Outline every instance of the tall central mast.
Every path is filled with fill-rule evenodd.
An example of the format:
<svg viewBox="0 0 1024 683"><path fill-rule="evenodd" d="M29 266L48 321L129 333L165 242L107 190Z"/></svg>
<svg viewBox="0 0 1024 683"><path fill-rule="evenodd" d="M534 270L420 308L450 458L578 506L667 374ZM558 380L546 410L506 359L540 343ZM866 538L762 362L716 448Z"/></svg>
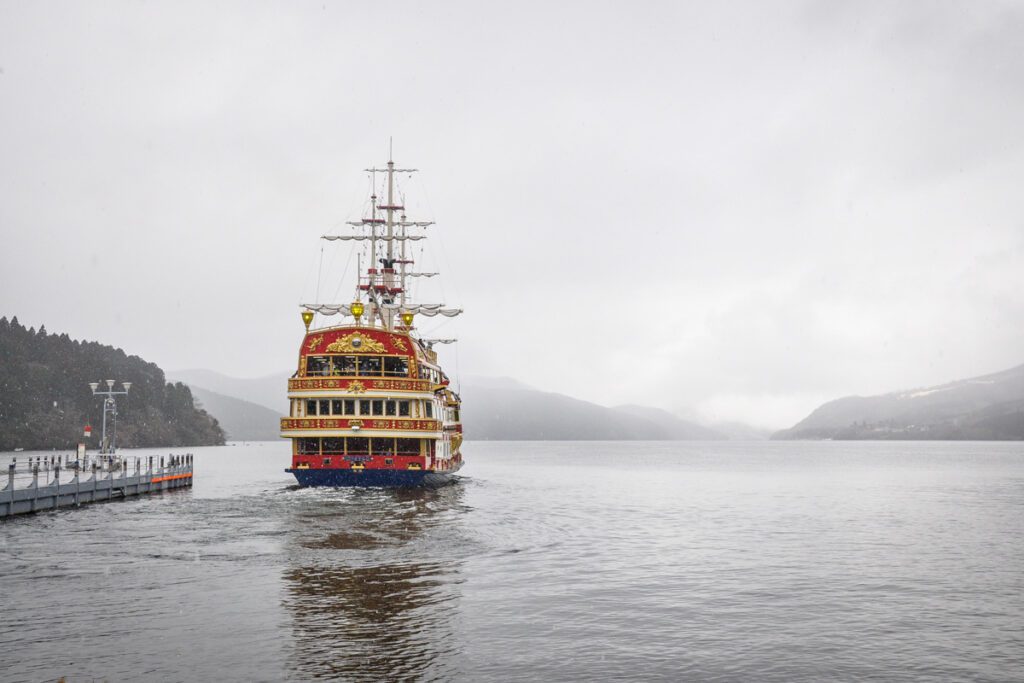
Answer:
<svg viewBox="0 0 1024 683"><path fill-rule="evenodd" d="M394 287L394 281L393 270L394 266L393 243L393 230L394 222L393 218L395 207L394 200L394 164L389 140L389 160L387 164L387 170L388 184L386 209L387 213L386 231L387 237L387 255L384 264L384 284L390 294ZM393 329L394 313L393 309L387 309L386 315L382 316L385 327L389 330Z"/></svg>
<svg viewBox="0 0 1024 683"><path fill-rule="evenodd" d="M374 326L375 320L377 313L377 307L374 305L376 301L376 292L375 288L376 282L376 234L376 213L377 199L375 189L371 197L371 219L370 223L371 229L371 250L370 267L368 270L368 279L370 296L368 301L370 308L368 318L369 326ZM375 172L374 174L373 184L375 188Z"/></svg>
<svg viewBox="0 0 1024 683"><path fill-rule="evenodd" d="M389 161L387 162L388 184L387 207L387 236L388 240L387 247L387 251L388 267L392 267L393 257L393 217L395 206L393 199L394 181L393 177L394 173L394 165L390 140L389 141Z"/></svg>

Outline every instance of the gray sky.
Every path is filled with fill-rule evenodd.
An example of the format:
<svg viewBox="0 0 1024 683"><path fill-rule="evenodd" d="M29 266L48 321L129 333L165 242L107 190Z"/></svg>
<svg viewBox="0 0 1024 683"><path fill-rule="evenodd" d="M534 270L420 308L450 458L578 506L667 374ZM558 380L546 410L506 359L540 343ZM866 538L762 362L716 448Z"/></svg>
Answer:
<svg viewBox="0 0 1024 683"><path fill-rule="evenodd" d="M302 329L296 304L315 297L323 234L360 215L368 185L362 168L385 161L388 136L394 136L396 161L423 171L405 180L411 217L439 222L422 266L444 271L444 303L464 306L466 315L435 330L459 337L459 373L512 376L535 386L611 405L630 402L775 427L788 426L829 398L922 386L1024 363L1024 144L1024 11L1019 3L958 2L538 3L16 3L0 3L0 314L122 347L170 370L201 366L237 376L261 376L292 367ZM320 299L330 300L345 268L345 247L325 247Z"/></svg>

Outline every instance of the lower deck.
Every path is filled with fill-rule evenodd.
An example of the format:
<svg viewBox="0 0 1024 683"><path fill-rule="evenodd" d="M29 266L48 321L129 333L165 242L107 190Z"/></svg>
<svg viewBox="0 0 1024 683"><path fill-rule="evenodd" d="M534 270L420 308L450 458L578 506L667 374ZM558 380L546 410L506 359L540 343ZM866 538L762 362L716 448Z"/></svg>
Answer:
<svg viewBox="0 0 1024 683"><path fill-rule="evenodd" d="M352 471L356 473L373 471L397 473L408 472L410 477L415 478L417 472L445 472L461 467L461 459L457 448L459 441L453 443L451 433L439 433L431 438L416 438L381 436L334 436L293 438L292 466L288 471L294 474L327 471Z"/></svg>

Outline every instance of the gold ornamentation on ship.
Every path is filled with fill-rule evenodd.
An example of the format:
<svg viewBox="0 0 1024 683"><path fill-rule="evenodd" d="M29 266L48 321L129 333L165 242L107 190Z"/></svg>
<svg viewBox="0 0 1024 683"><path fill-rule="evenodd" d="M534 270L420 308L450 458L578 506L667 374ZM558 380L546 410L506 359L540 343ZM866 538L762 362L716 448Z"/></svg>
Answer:
<svg viewBox="0 0 1024 683"><path fill-rule="evenodd" d="M404 340L400 337L395 335L391 335L390 339L395 347L403 352L407 352L408 349L406 345Z"/></svg>
<svg viewBox="0 0 1024 683"><path fill-rule="evenodd" d="M463 438L461 434L453 434L451 438L451 448L452 452L458 452L462 442Z"/></svg>
<svg viewBox="0 0 1024 683"><path fill-rule="evenodd" d="M361 394L365 393L366 389L364 384L357 380L353 380L348 386L348 392L354 394Z"/></svg>
<svg viewBox="0 0 1024 683"><path fill-rule="evenodd" d="M386 347L381 343L375 340L361 335L357 333L352 333L338 338L323 350L328 353L366 353L370 352L381 353L386 352Z"/></svg>
<svg viewBox="0 0 1024 683"><path fill-rule="evenodd" d="M323 335L318 335L315 337L311 338L307 346L307 350L311 353L316 351L317 347L318 347L323 343L324 339Z"/></svg>

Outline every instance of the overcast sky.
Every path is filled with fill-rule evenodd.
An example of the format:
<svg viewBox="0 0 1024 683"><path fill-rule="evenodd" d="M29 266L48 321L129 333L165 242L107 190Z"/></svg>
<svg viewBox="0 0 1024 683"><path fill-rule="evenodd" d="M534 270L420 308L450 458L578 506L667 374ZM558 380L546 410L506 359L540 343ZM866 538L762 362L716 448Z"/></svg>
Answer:
<svg viewBox="0 0 1024 683"><path fill-rule="evenodd" d="M352 298L349 284L338 289L348 252L317 238L360 216L367 194L365 167L386 161L388 136L394 136L396 162L422 171L403 181L411 218L438 221L421 266L443 270L443 303L465 307L463 318L425 328L462 341L441 353L451 373L512 376L536 387L606 404L637 403L773 427L789 426L826 399L934 384L1024 363L1024 12L1020 3L973 2L429 3L1 3L0 14L0 315L124 348L170 370L201 367L249 378L292 368L302 330L297 303Z"/></svg>

